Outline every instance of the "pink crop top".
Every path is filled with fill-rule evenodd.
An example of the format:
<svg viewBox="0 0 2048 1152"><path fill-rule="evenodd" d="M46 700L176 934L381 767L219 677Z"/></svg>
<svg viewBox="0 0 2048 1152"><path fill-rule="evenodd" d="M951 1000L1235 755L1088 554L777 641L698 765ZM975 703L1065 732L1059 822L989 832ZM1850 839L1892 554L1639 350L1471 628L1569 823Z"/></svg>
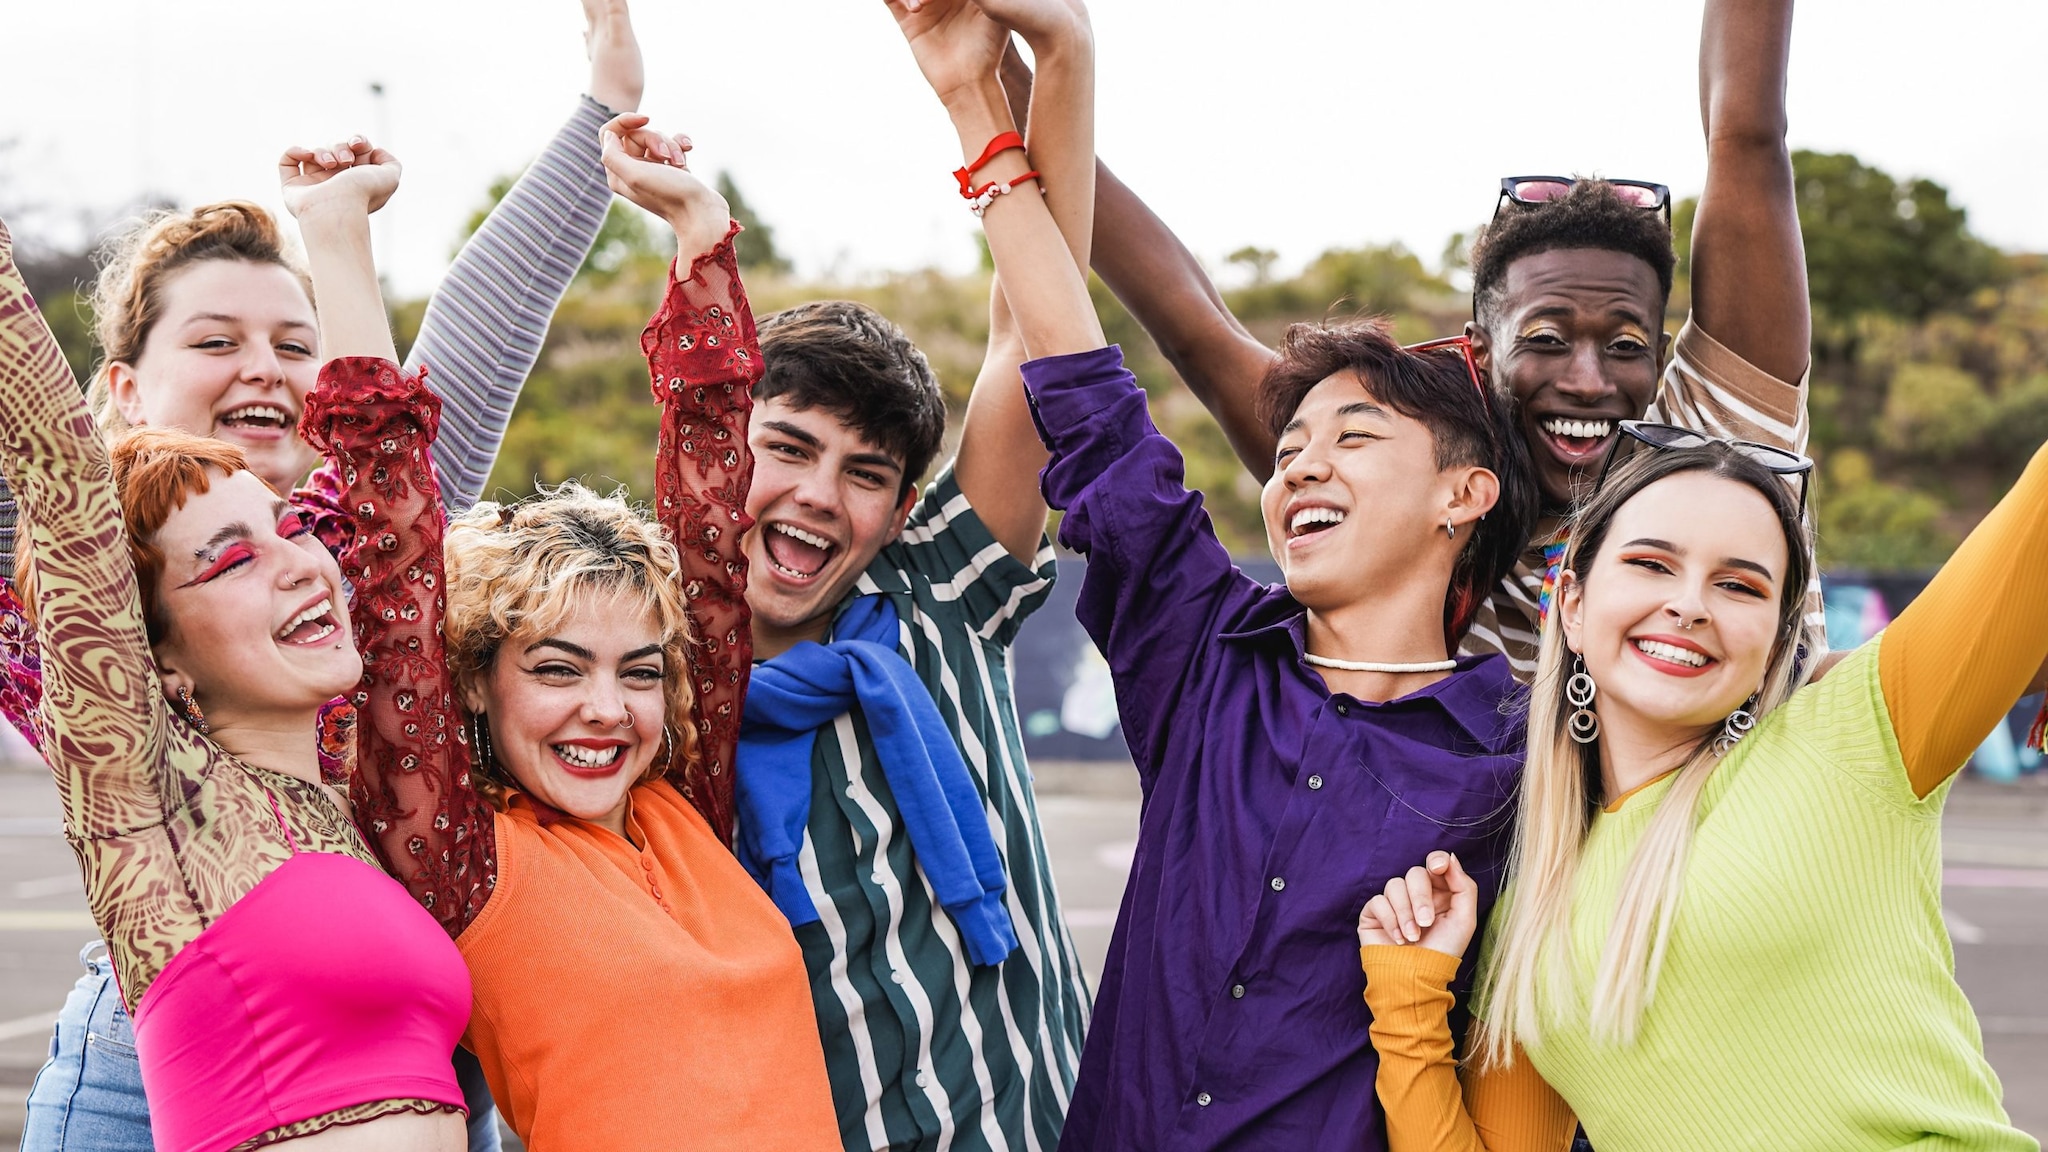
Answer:
<svg viewBox="0 0 2048 1152"><path fill-rule="evenodd" d="M417 1099L458 1107L464 1102L449 1060L468 1022L472 991L465 963L445 932L399 883L358 859L335 853L304 851L293 855L170 960L137 1007L133 1026L156 1147L163 1152L220 1152L275 1128L350 1107L384 1100Z"/></svg>

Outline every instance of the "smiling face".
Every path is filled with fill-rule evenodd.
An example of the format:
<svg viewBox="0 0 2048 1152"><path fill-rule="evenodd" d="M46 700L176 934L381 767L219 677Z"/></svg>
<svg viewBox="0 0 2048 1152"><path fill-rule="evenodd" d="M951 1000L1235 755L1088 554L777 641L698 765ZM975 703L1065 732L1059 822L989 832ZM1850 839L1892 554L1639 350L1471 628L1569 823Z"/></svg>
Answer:
<svg viewBox="0 0 2048 1152"><path fill-rule="evenodd" d="M1650 483L1618 510L1599 549L1582 573L1568 573L1560 589L1561 618L1569 648L1581 655L1599 691L1597 707L1604 728L1623 724L1669 748L1696 743L1760 688L1779 638L1786 585L1789 556L1785 533L1768 499L1747 484L1703 472L1681 472Z"/></svg>
<svg viewBox="0 0 2048 1152"><path fill-rule="evenodd" d="M1497 384L1511 391L1546 503L1561 508L1585 493L1618 438L1617 420L1640 418L1654 397L1668 338L1662 331L1663 297L1655 269L1634 255L1605 249L1567 248L1536 253L1513 260L1503 277L1500 302L1486 327L1471 326L1475 356Z"/></svg>
<svg viewBox="0 0 2048 1152"><path fill-rule="evenodd" d="M254 472L278 491L287 492L303 480L319 457L296 433L305 395L318 381L317 317L298 279L283 266L209 258L170 274L163 284L159 317L133 364L111 364L108 383L115 406L129 425L172 428L232 443L244 451Z"/></svg>
<svg viewBox="0 0 2048 1152"><path fill-rule="evenodd" d="M899 533L917 493L904 487L903 462L873 444L826 409L794 407L780 396L757 402L748 432L756 463L746 511L757 521L743 543L751 567L746 599L753 610L757 657L773 657L800 639L822 640L829 631L833 611L877 554Z"/></svg>
<svg viewBox="0 0 2048 1152"><path fill-rule="evenodd" d="M485 672L463 687L470 709L487 714L493 759L521 790L563 812L624 835L628 791L647 776L663 749L666 711L664 639L654 609L635 594L621 593L584 598L560 627L544 635L518 634L505 638Z"/></svg>
<svg viewBox="0 0 2048 1152"><path fill-rule="evenodd" d="M1453 513L1457 469L1439 471L1434 438L1426 425L1379 402L1352 371L1328 377L1305 395L1279 437L1274 474L1264 487L1261 504L1269 546L1295 599L1312 610L1329 612L1399 579L1434 538L1447 558L1456 553L1444 531L1445 518ZM1458 520L1471 515L1458 508Z"/></svg>
<svg viewBox="0 0 2048 1152"><path fill-rule="evenodd" d="M151 541L165 554L156 600L167 627L154 651L168 691L190 688L216 733L231 732L237 725L303 716L308 732L317 708L357 684L363 667L352 640L339 567L296 512L251 472L242 471L217 477L206 492L190 496L163 524Z"/></svg>

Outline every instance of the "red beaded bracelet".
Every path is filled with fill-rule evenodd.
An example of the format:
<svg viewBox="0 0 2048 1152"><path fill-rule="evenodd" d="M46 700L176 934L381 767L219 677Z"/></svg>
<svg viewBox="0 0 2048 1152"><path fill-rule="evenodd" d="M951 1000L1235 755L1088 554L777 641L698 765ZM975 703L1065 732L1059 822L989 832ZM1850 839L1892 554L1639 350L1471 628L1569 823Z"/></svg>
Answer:
<svg viewBox="0 0 2048 1152"><path fill-rule="evenodd" d="M992 181L977 187L973 183L973 176L999 153L1013 149L1024 150L1024 140L1018 132L1011 130L999 134L992 139L977 159L954 172L962 196L969 201L970 210L979 218L996 198L1009 192L1027 181L1039 178L1039 173L1034 169L1006 182Z"/></svg>

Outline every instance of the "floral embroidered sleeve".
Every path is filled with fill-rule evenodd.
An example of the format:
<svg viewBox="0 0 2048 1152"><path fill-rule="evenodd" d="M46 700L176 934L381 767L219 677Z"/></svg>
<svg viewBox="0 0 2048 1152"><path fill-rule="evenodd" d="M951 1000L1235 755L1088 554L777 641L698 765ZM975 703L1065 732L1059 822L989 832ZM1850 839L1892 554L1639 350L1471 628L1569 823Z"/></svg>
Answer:
<svg viewBox="0 0 2048 1152"><path fill-rule="evenodd" d="M746 602L747 564L740 541L753 522L744 509L754 469L747 434L753 387L762 373L756 328L737 268L733 239L739 230L736 224L715 249L694 259L687 276L672 277L666 298L642 335L653 390L663 409L657 456L657 514L679 549L694 636L688 652L696 751L669 780L700 810L720 838L730 844L733 831L733 762L751 664L751 615Z"/></svg>
<svg viewBox="0 0 2048 1152"><path fill-rule="evenodd" d="M444 521L439 485L429 454L439 421L440 402L426 390L422 374L402 374L390 360L357 357L337 359L322 367L318 388L308 398L301 433L328 456L346 489L342 504L354 521L354 534L341 548L342 569L355 588L351 618L365 671L356 694L358 757L351 793L360 827L385 866L455 936L480 914L493 886L496 869L493 813L470 782L468 752L440 629L445 609L442 548Z"/></svg>

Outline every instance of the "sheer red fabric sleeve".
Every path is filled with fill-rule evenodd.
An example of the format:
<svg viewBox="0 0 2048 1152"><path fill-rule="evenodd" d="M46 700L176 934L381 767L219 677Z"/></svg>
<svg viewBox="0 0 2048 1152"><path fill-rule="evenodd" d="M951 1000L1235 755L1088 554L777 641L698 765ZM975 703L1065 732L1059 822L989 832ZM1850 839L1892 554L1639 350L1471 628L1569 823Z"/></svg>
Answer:
<svg viewBox="0 0 2048 1152"><path fill-rule="evenodd" d="M358 825L386 868L455 936L480 913L495 882L493 811L470 783L468 751L440 629L445 609L443 559L444 510L429 453L441 407L420 376L405 376L388 360L352 356L327 363L308 402L301 432L331 458L346 489L342 502L355 528L341 549L342 570L353 585L352 623L365 674L356 693L358 756L351 792Z"/></svg>
<svg viewBox="0 0 2048 1152"><path fill-rule="evenodd" d="M756 327L737 268L733 239L739 230L736 224L716 248L694 260L687 276L673 276L661 307L642 335L653 392L663 408L656 466L657 515L679 550L694 635L688 651L697 753L669 771L669 780L698 808L721 839L730 844L733 833L733 765L751 662L751 614L745 599L748 565L740 540L753 523L745 508L754 468L747 435L753 388L762 372Z"/></svg>

